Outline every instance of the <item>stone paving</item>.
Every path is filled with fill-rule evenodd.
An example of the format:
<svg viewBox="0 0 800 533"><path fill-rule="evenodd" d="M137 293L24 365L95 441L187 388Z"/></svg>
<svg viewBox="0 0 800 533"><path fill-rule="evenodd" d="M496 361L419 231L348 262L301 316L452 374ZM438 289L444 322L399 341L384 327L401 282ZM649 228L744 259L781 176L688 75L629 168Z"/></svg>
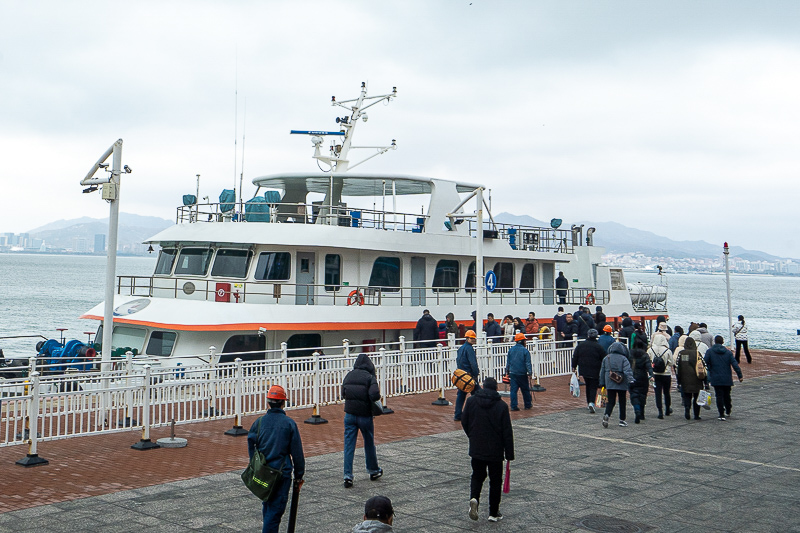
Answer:
<svg viewBox="0 0 800 533"><path fill-rule="evenodd" d="M794 404L800 373L795 371L798 354L764 353L760 362L745 366L746 381L733 389L734 415L726 422L717 421L715 411L703 411L703 421L684 421L680 409L664 420L655 419L651 395L647 421L634 426L629 405L629 428L601 428L599 415L589 415L580 400L568 399L565 379L538 395L532 417L514 416L517 461L512 462L511 491L500 506L505 518L499 525L487 522L488 487L484 489L480 521L474 522L467 517L469 474L466 437L451 420L452 408L430 408L430 398L418 396L390 401L397 413L377 419L380 442L378 454L385 476L372 483L363 469L363 451L357 449L355 486L351 489L341 487L341 423L332 417L341 407L323 409L323 415L332 419L322 441L338 441L334 450L305 435L321 428L303 425L304 439L318 454L308 458L306 481L301 497L297 531L349 531L361 518L364 500L377 493L389 496L396 507L396 531L589 531L800 531L800 457L796 452L798 414ZM9 452L24 453L19 447L0 451L0 504L16 503L18 509L0 514L0 532L123 531L260 531L260 503L246 491L238 477L244 462L227 448L245 449L244 439L220 438L220 444L200 444L201 437L190 437L190 446L181 450L123 451L108 439L115 435L72 440L102 442L104 449L82 463L50 457L52 464L28 470L8 463ZM137 459L140 471L154 471L148 487L142 478L130 477L130 465L113 475L115 454ZM408 433L416 415L420 420L418 431L436 433L404 440L393 440L385 434ZM194 465L195 475L168 483L174 463ZM69 498L60 490L79 478L94 475L92 486L75 485ZM39 485L19 492L8 478L39 480ZM216 456L218 460L208 468L195 468L202 459ZM52 454L70 442L45 443ZM215 436L221 432L207 424L205 431ZM404 401L417 405L403 410ZM221 473L202 475L219 468Z"/></svg>

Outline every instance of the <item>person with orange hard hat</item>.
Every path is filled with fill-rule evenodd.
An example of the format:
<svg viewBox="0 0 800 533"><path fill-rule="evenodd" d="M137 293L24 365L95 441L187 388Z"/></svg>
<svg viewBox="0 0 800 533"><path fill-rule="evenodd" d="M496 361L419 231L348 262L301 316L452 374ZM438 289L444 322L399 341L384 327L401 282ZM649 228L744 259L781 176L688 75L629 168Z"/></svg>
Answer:
<svg viewBox="0 0 800 533"><path fill-rule="evenodd" d="M279 385L272 385L267 393L268 411L253 424L248 433L248 452L251 459L256 449L263 453L269 466L283 471L283 476L275 487L270 498L262 503L263 533L277 533L288 501L292 472L294 472L294 482L297 488L302 487L305 468L305 460L300 436L296 422L287 416L283 408L287 399L286 391Z"/></svg>
<svg viewBox="0 0 800 533"><path fill-rule="evenodd" d="M525 346L526 336L522 333L517 333L514 338L515 343L508 352L505 373L510 377L510 405L511 411L519 411L517 391L521 390L525 409L531 409L532 405L532 401L528 378L532 373L531 355Z"/></svg>
<svg viewBox="0 0 800 533"><path fill-rule="evenodd" d="M477 341L476 333L472 330L468 330L465 334L465 341L457 352L456 364L457 368L465 371L471 375L477 383L479 372L479 368L476 353L474 347ZM454 421L460 421L461 419L463 408L468 393L459 389L457 393L454 411ZM480 388L476 385L472 393L473 394Z"/></svg>

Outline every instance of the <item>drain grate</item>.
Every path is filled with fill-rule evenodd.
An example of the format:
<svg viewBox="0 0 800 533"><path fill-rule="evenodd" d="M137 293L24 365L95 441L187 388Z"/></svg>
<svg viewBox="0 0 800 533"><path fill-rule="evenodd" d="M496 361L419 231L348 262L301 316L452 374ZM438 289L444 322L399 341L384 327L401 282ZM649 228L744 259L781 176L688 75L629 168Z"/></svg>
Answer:
<svg viewBox="0 0 800 533"><path fill-rule="evenodd" d="M573 523L573 525L586 530L598 533L643 533L655 529L649 526L613 517L596 514L592 514L584 517Z"/></svg>

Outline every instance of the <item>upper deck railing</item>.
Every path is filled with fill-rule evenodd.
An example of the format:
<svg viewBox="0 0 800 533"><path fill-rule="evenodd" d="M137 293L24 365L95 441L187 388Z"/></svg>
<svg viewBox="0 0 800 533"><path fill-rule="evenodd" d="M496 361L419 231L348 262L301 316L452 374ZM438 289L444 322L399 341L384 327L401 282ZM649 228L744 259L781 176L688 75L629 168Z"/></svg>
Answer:
<svg viewBox="0 0 800 533"><path fill-rule="evenodd" d="M200 222L248 222L314 224L331 224L346 227L363 228L422 233L430 222L426 215L371 209L358 208L341 205L332 207L314 202L310 203L288 203L256 204L264 210L256 212L249 210L245 203L209 203L177 207L177 224ZM491 223L486 221L483 228L483 239L500 239L508 242L510 248L517 250L563 253L573 253L574 247L580 245L572 231L504 223ZM477 235L477 223L473 220L467 221L469 236ZM467 219L456 219L457 225Z"/></svg>

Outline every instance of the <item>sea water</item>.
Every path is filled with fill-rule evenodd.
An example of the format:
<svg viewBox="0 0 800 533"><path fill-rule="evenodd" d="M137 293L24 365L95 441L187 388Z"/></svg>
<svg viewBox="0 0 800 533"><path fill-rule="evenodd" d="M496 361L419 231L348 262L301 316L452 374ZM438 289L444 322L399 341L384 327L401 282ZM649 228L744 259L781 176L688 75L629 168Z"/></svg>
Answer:
<svg viewBox="0 0 800 533"><path fill-rule="evenodd" d="M65 337L86 341L89 337L83 332L96 331L99 322L78 318L104 299L105 256L91 256L27 254L0 254L0 346L8 357L26 357L34 354L37 339L2 339L7 336L24 335L43 335L49 338L60 338L56 328L66 328ZM795 334L800 325L800 316L794 316L796 302L800 299L800 278L745 275L731 275L731 293L733 318L740 314L746 317L751 347L800 351L800 338ZM668 305L671 325L680 324L686 329L691 321L708 323L710 333L723 335L728 340L727 302L724 275L675 274L664 277L668 287ZM154 254L146 257L117 257L117 271L119 275L150 276L154 270L156 258ZM657 274L625 272L627 282L658 283ZM455 317L466 320L470 317Z"/></svg>

